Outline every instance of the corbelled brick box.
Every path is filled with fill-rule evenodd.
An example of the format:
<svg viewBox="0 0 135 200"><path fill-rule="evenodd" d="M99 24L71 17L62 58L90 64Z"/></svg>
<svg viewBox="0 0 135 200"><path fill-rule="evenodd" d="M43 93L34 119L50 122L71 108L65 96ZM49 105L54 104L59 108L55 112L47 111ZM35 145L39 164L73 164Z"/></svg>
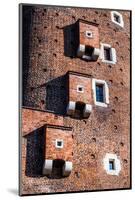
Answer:
<svg viewBox="0 0 135 200"><path fill-rule="evenodd" d="M20 135L20 195L29 195L55 193L76 192L123 189L131 189L131 130L131 110L130 101L131 79L130 75L131 51L131 11L125 10L86 8L39 5L20 4L20 60L21 84Z"/></svg>

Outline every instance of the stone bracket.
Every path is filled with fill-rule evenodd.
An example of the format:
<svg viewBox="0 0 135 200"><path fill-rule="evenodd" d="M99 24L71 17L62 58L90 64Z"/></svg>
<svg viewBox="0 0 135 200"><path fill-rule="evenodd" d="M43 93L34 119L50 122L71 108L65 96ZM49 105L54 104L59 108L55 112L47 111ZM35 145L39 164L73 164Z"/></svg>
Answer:
<svg viewBox="0 0 135 200"><path fill-rule="evenodd" d="M69 176L72 170L72 162L68 161L66 161L63 167L63 176Z"/></svg>

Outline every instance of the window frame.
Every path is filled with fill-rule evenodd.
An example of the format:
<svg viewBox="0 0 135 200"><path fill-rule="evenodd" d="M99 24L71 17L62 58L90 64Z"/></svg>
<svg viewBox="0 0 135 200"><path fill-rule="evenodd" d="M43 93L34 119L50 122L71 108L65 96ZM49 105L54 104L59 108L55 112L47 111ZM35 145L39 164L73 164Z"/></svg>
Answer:
<svg viewBox="0 0 135 200"><path fill-rule="evenodd" d="M118 159L117 155L112 153L107 153L104 158L103 160L104 168L107 174L112 175L117 175L118 176L121 170L121 166L120 159ZM110 169L110 165L109 161L113 161L114 163L114 169Z"/></svg>
<svg viewBox="0 0 135 200"><path fill-rule="evenodd" d="M93 32L92 31L88 31L88 29L85 33L87 38L93 38ZM90 36L88 35L90 32Z"/></svg>
<svg viewBox="0 0 135 200"><path fill-rule="evenodd" d="M112 22L119 26L123 28L124 26L124 22L122 14L118 13L120 12L115 11L111 11L111 18ZM115 19L115 15L119 17L120 21L121 22L117 22Z"/></svg>
<svg viewBox="0 0 135 200"><path fill-rule="evenodd" d="M93 96L95 105L103 107L107 107L109 103L109 89L107 84L106 81L97 79L92 79L92 84ZM104 98L104 102L101 102L97 101L96 96L96 86L97 84L102 85L103 85L104 91L103 90L104 95L103 93L104 97L102 98Z"/></svg>
<svg viewBox="0 0 135 200"><path fill-rule="evenodd" d="M63 148L64 144L64 143L63 139L56 139L55 142L55 147L57 148L61 148L59 149ZM60 146L59 147L58 142L62 142L62 145Z"/></svg>
<svg viewBox="0 0 135 200"><path fill-rule="evenodd" d="M102 43L101 42L100 56L100 58L102 61L103 62L111 64L116 64L117 60L116 59L116 52L115 48L112 48L110 44ZM107 60L105 57L104 50L106 48L110 49L110 56L111 60Z"/></svg>
<svg viewBox="0 0 135 200"><path fill-rule="evenodd" d="M84 86L82 85L77 85L77 92L82 93L84 93ZM82 91L79 90L79 88L82 88Z"/></svg>

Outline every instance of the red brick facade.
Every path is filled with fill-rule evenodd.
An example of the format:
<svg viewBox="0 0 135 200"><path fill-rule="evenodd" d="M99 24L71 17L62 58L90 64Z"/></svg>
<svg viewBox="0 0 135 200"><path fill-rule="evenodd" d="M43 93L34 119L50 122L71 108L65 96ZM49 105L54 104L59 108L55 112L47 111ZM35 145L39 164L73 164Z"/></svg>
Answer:
<svg viewBox="0 0 135 200"><path fill-rule="evenodd" d="M79 25L79 43L82 44L97 48L99 48L99 31L98 26L94 24L90 24L86 22L85 23L85 19L84 21L81 22L80 20ZM91 38L90 40L87 36L86 38L86 31L89 30L92 32L93 36Z"/></svg>
<svg viewBox="0 0 135 200"><path fill-rule="evenodd" d="M69 78L68 76L69 82L69 86L68 90L69 94L69 101L80 102L82 102L86 104L92 104L92 79L89 77L84 75L80 75L72 73L69 73ZM83 90L85 91L81 92L77 91L77 86L83 86Z"/></svg>
<svg viewBox="0 0 135 200"><path fill-rule="evenodd" d="M123 28L112 22L111 17L111 10L82 8L77 8L37 6L23 6L23 95L21 149L21 182L20 186L22 195L31 194L47 193L81 191L86 191L112 189L130 188L130 88L130 11L117 11L122 15L124 23ZM109 44L113 48L115 48L117 60L115 64L103 62L99 54L94 60L83 59L82 57L77 55L78 47L79 42L100 50L101 43ZM57 178L54 174L47 176L43 174L43 166L46 158L53 159L68 160L72 162L72 169L69 176ZM106 107L99 106L94 103L94 94L92 85L93 79L105 81L109 91L109 102ZM67 106L70 101L77 102L81 102L92 105L92 109L87 118L67 115ZM115 154L120 162L120 172L116 175L110 175L105 168L105 158L107 154ZM55 139L61 139L65 141L62 149L55 149ZM92 31L94 38L82 38L85 34L85 29ZM83 93L77 91L77 85L83 85L84 89ZM81 19L79 29L76 26L78 19ZM72 128L72 131L66 127ZM80 41L78 39L80 33ZM48 123L50 127L46 127Z"/></svg>
<svg viewBox="0 0 135 200"><path fill-rule="evenodd" d="M71 161L73 160L73 141L72 134L71 130L62 129L65 127L58 127L58 129L56 125L56 127L47 127L46 130L45 135L46 133L46 151L45 155L46 159L50 159L54 160L55 159L59 159ZM61 149L56 148L55 142L57 138L63 140L63 148Z"/></svg>

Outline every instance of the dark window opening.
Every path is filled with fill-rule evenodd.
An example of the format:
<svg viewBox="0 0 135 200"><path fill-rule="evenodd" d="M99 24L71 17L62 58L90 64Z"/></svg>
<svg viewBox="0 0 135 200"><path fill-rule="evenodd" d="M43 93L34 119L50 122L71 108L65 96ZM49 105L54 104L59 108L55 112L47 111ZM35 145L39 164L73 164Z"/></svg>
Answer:
<svg viewBox="0 0 135 200"><path fill-rule="evenodd" d="M81 86L79 86L78 89L79 92L83 92L83 87Z"/></svg>
<svg viewBox="0 0 135 200"><path fill-rule="evenodd" d="M104 48L104 59L110 61L112 61L111 52L111 48L105 47Z"/></svg>
<svg viewBox="0 0 135 200"><path fill-rule="evenodd" d="M115 160L109 160L109 170L115 170Z"/></svg>
<svg viewBox="0 0 135 200"><path fill-rule="evenodd" d="M76 104L75 111L77 116L82 117L83 116L83 112L84 110L85 104L81 102L77 102Z"/></svg>
<svg viewBox="0 0 135 200"><path fill-rule="evenodd" d="M62 141L57 141L57 146L60 147L62 146Z"/></svg>
<svg viewBox="0 0 135 200"><path fill-rule="evenodd" d="M99 102L104 102L104 85L102 84L97 84L96 87L96 101Z"/></svg>
<svg viewBox="0 0 135 200"><path fill-rule="evenodd" d="M61 178L62 176L63 167L65 163L65 161L60 159L55 159L57 160L53 160L52 174L51 177L54 178Z"/></svg>
<svg viewBox="0 0 135 200"><path fill-rule="evenodd" d="M119 16L115 14L114 15L114 20L119 23L120 23L120 16Z"/></svg>
<svg viewBox="0 0 135 200"><path fill-rule="evenodd" d="M93 56L92 55L94 48L87 46L85 46L85 55L89 56Z"/></svg>
<svg viewBox="0 0 135 200"><path fill-rule="evenodd" d="M78 89L79 91L83 91L83 90L80 86Z"/></svg>
<svg viewBox="0 0 135 200"><path fill-rule="evenodd" d="M92 33L91 32L87 32L87 36L90 37L92 37Z"/></svg>

